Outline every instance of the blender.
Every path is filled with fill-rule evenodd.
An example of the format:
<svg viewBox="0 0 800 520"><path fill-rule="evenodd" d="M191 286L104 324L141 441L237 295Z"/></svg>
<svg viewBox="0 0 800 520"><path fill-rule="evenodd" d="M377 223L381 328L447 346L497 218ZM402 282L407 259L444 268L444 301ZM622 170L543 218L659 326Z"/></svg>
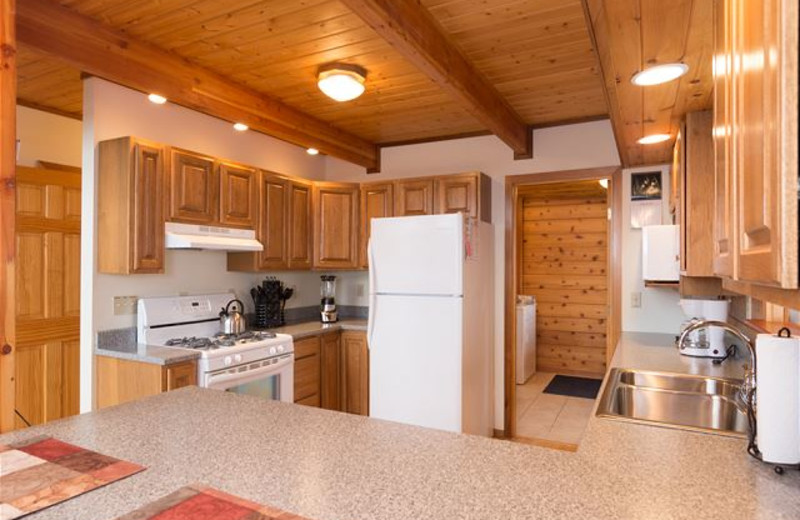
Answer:
<svg viewBox="0 0 800 520"><path fill-rule="evenodd" d="M335 282L336 276L332 275L321 275L321 304L320 308L321 312L321 323L334 323L338 321L335 299Z"/></svg>

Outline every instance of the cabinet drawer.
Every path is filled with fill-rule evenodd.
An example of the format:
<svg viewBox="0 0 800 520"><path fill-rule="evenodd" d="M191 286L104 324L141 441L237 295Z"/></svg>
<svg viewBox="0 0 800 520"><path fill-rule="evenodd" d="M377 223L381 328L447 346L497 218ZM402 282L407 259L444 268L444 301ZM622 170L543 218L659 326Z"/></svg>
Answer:
<svg viewBox="0 0 800 520"><path fill-rule="evenodd" d="M169 391L187 386L196 385L196 381L197 371L196 364L192 362L172 365L165 367L164 372L164 383L163 387L165 391Z"/></svg>
<svg viewBox="0 0 800 520"><path fill-rule="evenodd" d="M319 355L320 351L320 339L318 335L313 337L307 338L294 342L295 360L299 360L312 355Z"/></svg>
<svg viewBox="0 0 800 520"><path fill-rule="evenodd" d="M294 365L294 400L297 402L309 397L315 395L319 398L320 384L320 359L318 355L313 355L296 361Z"/></svg>

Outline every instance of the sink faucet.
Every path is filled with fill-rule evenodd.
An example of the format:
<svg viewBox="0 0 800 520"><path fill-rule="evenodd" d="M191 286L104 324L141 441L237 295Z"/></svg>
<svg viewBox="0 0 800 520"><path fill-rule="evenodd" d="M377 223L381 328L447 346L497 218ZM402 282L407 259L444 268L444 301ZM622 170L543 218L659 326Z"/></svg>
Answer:
<svg viewBox="0 0 800 520"><path fill-rule="evenodd" d="M711 327L718 327L730 333L739 339L747 346L751 359L751 369L745 371L744 382L742 389L746 397L756 388L756 353L754 343L743 333L740 330L725 322L714 320L700 320L693 323L683 330L677 341L677 345L679 349L681 348L691 332L702 328Z"/></svg>

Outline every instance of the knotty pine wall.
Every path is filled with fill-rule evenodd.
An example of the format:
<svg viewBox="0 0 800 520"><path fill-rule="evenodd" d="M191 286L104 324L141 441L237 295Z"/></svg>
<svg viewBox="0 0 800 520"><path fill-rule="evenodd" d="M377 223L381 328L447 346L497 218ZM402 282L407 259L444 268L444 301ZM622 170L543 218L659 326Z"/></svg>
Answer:
<svg viewBox="0 0 800 520"><path fill-rule="evenodd" d="M608 288L607 277L608 243L607 199L605 191L592 180L593 185L582 183L588 188L585 195L571 188L559 190L556 185L532 191L524 196L522 210L522 246L520 293L536 296L537 303L537 371L596 376L602 376L605 370Z"/></svg>

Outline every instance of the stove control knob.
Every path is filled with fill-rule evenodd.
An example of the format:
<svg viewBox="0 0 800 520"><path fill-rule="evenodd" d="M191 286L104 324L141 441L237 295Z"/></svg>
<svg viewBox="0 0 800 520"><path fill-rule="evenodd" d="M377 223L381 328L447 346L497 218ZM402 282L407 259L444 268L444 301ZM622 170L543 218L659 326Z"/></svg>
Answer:
<svg viewBox="0 0 800 520"><path fill-rule="evenodd" d="M269 351L270 353L270 355L275 355L276 353L277 352L275 347L271 347Z"/></svg>
<svg viewBox="0 0 800 520"><path fill-rule="evenodd" d="M226 356L223 361L225 366L230 366L232 362L232 360L230 356Z"/></svg>
<svg viewBox="0 0 800 520"><path fill-rule="evenodd" d="M283 353L285 349L283 345L279 345L278 347L277 345L277 352L279 353Z"/></svg>
<svg viewBox="0 0 800 520"><path fill-rule="evenodd" d="M234 357L234 359L237 363L242 361L242 356L240 354L236 354Z"/></svg>

